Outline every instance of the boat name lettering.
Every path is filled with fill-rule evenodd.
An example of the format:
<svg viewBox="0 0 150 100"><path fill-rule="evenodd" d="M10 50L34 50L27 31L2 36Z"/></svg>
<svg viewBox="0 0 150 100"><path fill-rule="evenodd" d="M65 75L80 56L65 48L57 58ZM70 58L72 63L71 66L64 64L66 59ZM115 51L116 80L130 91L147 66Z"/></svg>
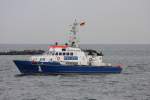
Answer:
<svg viewBox="0 0 150 100"><path fill-rule="evenodd" d="M78 57L76 56L64 56L64 60L78 60Z"/></svg>

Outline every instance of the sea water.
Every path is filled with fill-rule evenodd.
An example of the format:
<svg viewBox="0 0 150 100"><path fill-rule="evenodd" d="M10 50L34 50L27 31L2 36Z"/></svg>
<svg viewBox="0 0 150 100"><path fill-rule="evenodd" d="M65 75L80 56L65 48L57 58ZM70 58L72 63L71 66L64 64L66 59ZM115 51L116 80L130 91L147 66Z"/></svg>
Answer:
<svg viewBox="0 0 150 100"><path fill-rule="evenodd" d="M12 60L19 59L28 59L29 55L11 55L13 56L6 55L0 56L0 100L150 100L150 45L97 45L81 45L83 49L90 48L98 50L102 50L104 55L104 62L115 64L122 64L123 69L122 73L118 74L110 74L88 75L33 75L21 76L20 73L14 64ZM46 50L48 45L0 45L0 51L18 50L31 49L41 49Z"/></svg>

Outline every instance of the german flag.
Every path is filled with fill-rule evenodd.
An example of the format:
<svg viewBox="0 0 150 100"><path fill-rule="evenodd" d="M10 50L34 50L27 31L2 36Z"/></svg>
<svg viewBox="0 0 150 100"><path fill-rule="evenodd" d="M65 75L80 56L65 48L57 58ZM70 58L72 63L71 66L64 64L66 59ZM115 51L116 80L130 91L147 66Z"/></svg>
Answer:
<svg viewBox="0 0 150 100"><path fill-rule="evenodd" d="M80 26L84 26L85 24L85 22L81 22L80 25Z"/></svg>

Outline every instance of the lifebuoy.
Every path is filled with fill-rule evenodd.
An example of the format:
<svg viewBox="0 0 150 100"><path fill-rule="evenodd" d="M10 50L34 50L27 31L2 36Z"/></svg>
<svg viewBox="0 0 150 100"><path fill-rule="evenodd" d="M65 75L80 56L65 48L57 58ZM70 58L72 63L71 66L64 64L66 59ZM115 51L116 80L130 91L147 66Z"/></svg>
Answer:
<svg viewBox="0 0 150 100"><path fill-rule="evenodd" d="M57 57L58 62L60 59L60 57Z"/></svg>

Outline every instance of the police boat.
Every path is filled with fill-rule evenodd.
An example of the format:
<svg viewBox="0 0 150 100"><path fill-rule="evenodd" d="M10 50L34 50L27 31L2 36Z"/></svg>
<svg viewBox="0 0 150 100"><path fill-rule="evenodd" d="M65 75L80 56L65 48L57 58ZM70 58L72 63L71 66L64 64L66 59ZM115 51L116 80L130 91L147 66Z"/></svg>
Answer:
<svg viewBox="0 0 150 100"><path fill-rule="evenodd" d="M39 73L46 74L91 74L110 73L121 73L122 69L123 68L119 65L114 65L108 64L103 62L103 53L99 51L88 49L86 49L84 50L79 47L79 43L78 43L76 34L77 32L77 27L84 24L85 23L78 23L75 19L75 21L71 27L71 31L70 29L72 39L69 39L69 43L67 43L63 45L58 44L57 41L54 45L50 45L48 48L48 51L41 55L35 55L30 57L29 60L14 60L15 65L16 65L19 70L21 74L35 74Z"/></svg>

